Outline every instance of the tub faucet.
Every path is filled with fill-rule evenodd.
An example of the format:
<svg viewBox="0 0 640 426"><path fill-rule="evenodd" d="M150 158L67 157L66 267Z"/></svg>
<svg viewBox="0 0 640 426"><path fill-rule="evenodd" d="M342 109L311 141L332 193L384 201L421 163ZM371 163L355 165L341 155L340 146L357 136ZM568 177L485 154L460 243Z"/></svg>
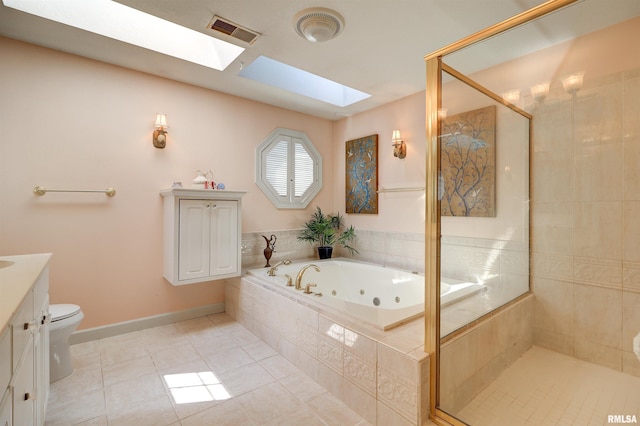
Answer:
<svg viewBox="0 0 640 426"><path fill-rule="evenodd" d="M288 265L292 262L289 260L284 260L279 262L270 268L267 273L270 276L274 276L276 275L277 267L281 265L281 264Z"/></svg>
<svg viewBox="0 0 640 426"><path fill-rule="evenodd" d="M295 282L295 289L298 290L302 290L303 288L301 284L302 278L306 270L312 267L314 268L316 272L320 272L320 268L317 265L313 264L309 264L305 266L298 272Z"/></svg>

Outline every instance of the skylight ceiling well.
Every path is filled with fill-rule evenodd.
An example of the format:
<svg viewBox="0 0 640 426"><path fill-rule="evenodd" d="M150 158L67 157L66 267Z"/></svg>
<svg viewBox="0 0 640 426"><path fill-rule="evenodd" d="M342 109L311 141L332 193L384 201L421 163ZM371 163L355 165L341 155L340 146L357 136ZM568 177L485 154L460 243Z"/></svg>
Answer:
<svg viewBox="0 0 640 426"><path fill-rule="evenodd" d="M138 46L214 69L222 71L243 52L244 48L209 36L110 0L2 0L5 6L94 33Z"/></svg>
<svg viewBox="0 0 640 426"><path fill-rule="evenodd" d="M305 96L341 107L345 107L367 98L371 95L297 68L266 57L261 55L249 65L244 68L238 75Z"/></svg>

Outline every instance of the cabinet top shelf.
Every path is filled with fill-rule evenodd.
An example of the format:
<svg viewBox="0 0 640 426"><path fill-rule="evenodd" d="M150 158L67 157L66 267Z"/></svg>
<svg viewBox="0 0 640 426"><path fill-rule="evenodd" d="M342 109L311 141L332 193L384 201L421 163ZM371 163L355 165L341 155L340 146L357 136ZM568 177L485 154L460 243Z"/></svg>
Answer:
<svg viewBox="0 0 640 426"><path fill-rule="evenodd" d="M216 190L206 189L184 188L170 188L161 190L160 193L163 197L171 196L185 198L208 199L237 200L243 197L248 192L245 190Z"/></svg>

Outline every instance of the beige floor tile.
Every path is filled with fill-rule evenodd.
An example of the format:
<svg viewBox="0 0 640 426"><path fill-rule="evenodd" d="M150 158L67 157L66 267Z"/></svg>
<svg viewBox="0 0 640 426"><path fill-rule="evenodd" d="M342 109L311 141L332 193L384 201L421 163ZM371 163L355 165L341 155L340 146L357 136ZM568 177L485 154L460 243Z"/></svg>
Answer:
<svg viewBox="0 0 640 426"><path fill-rule="evenodd" d="M198 350L202 356L206 356L229 350L240 346L236 342L232 337L230 333L222 333L215 328L207 330L201 330L188 332L186 335L196 350Z"/></svg>
<svg viewBox="0 0 640 426"><path fill-rule="evenodd" d="M263 359L277 355L277 352L267 344L260 340L244 345L242 345L242 349L250 355L255 361L259 361Z"/></svg>
<svg viewBox="0 0 640 426"><path fill-rule="evenodd" d="M107 414L112 414L131 406L137 405L146 401L154 400L166 394L166 390L157 372L152 373L115 384L104 388Z"/></svg>
<svg viewBox="0 0 640 426"><path fill-rule="evenodd" d="M262 386L267 385L275 381L275 379L262 367L258 363L253 363L218 375L224 386L231 395L233 397L237 397L245 393L256 389Z"/></svg>
<svg viewBox="0 0 640 426"><path fill-rule="evenodd" d="M214 424L217 426L256 426L243 410L239 403L232 399L219 404L180 421L182 426L210 426Z"/></svg>
<svg viewBox="0 0 640 426"><path fill-rule="evenodd" d="M185 362L196 361L202 359L200 354L188 341L182 344L169 346L164 349L152 353L152 359L157 369L161 369Z"/></svg>
<svg viewBox="0 0 640 426"><path fill-rule="evenodd" d="M326 393L312 400L308 403L309 407L315 412L317 416L329 425L345 425L343 426L358 425L362 420L362 418L350 409L343 403L328 393Z"/></svg>
<svg viewBox="0 0 640 426"><path fill-rule="evenodd" d="M47 409L46 426L68 426L83 422L101 416L105 414L105 399L103 389L99 389L68 398L57 397L58 403L49 403Z"/></svg>
<svg viewBox="0 0 640 426"><path fill-rule="evenodd" d="M49 400L49 404L56 404L58 401L63 402L68 399L74 398L96 390L102 390L103 386L102 369L98 366L80 368L76 368L72 374L65 378L51 384L51 389L56 391L50 393Z"/></svg>
<svg viewBox="0 0 640 426"><path fill-rule="evenodd" d="M162 395L153 399L145 399L144 401L134 405L128 405L118 410L108 412L107 416L109 426L140 426L144 425L153 426L167 426L174 423L179 420L167 395Z"/></svg>
<svg viewBox="0 0 640 426"><path fill-rule="evenodd" d="M97 417L77 424L77 425L74 426L108 426L108 423L106 415L102 415L102 416Z"/></svg>
<svg viewBox="0 0 640 426"><path fill-rule="evenodd" d="M349 410L341 416L337 411L343 405L335 399L333 408L321 413L322 400L307 404L320 396L328 396L327 391L303 373L290 362L226 314L217 314L195 319L71 346L76 370L71 376L51 385L46 426L65 425L101 426L124 425L160 426L227 425L256 425L265 423L286 425L367 424L362 418L352 418ZM190 400L184 396L203 395L202 389L192 389L186 384L175 385L175 375L184 375L187 379L202 373L210 386L210 400Z"/></svg>
<svg viewBox="0 0 640 426"><path fill-rule="evenodd" d="M217 373L222 374L228 371L232 370L251 364L255 363L255 360L240 347L236 347L225 351L212 354L203 354L203 358L212 369Z"/></svg>
<svg viewBox="0 0 640 426"><path fill-rule="evenodd" d="M314 381L302 372L298 371L298 372L288 376L280 380L281 384L286 387L288 391L298 398L301 402L306 403L328 392L327 390Z"/></svg>
<svg viewBox="0 0 640 426"><path fill-rule="evenodd" d="M148 355L149 353L145 344L141 339L128 340L122 341L116 340L112 338L106 339L100 341L100 349L101 361L103 366Z"/></svg>
<svg viewBox="0 0 640 426"><path fill-rule="evenodd" d="M277 354L272 356L265 358L259 361L259 364L263 367L275 378L279 380L296 373L300 371L290 362L279 354Z"/></svg>
<svg viewBox="0 0 640 426"><path fill-rule="evenodd" d="M463 420L475 426L503 424L524 425L574 425L607 424L609 415L621 414L640 417L640 379L623 373L534 346L511 366L496 380L470 402L457 416ZM626 405L626 401L632 401L631 405Z"/></svg>
<svg viewBox="0 0 640 426"><path fill-rule="evenodd" d="M243 395L237 398L247 415L257 424L264 424L276 418L296 410L300 402L279 383L275 382L259 388Z"/></svg>
<svg viewBox="0 0 640 426"><path fill-rule="evenodd" d="M147 355L106 365L102 370L104 386L110 386L117 383L133 379L137 377L156 372L156 368L151 357Z"/></svg>
<svg viewBox="0 0 640 426"><path fill-rule="evenodd" d="M302 425L307 426L326 426L326 423L318 417L312 409L306 405L304 405L295 410L279 417L265 424L267 426L298 426Z"/></svg>

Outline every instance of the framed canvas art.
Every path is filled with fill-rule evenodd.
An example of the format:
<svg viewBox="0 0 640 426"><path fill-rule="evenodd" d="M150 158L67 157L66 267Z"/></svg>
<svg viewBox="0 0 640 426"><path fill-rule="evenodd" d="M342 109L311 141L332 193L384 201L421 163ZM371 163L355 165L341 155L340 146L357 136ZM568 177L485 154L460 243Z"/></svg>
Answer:
<svg viewBox="0 0 640 426"><path fill-rule="evenodd" d="M441 196L441 216L496 217L495 183L496 179L496 141L495 137L496 109L495 105L450 116L443 120L441 127L441 167L443 190Z"/></svg>
<svg viewBox="0 0 640 426"><path fill-rule="evenodd" d="M375 134L361 138L352 140L346 142L346 192L346 213L357 214L378 214L378 195L377 191L378 169L378 135Z"/></svg>

